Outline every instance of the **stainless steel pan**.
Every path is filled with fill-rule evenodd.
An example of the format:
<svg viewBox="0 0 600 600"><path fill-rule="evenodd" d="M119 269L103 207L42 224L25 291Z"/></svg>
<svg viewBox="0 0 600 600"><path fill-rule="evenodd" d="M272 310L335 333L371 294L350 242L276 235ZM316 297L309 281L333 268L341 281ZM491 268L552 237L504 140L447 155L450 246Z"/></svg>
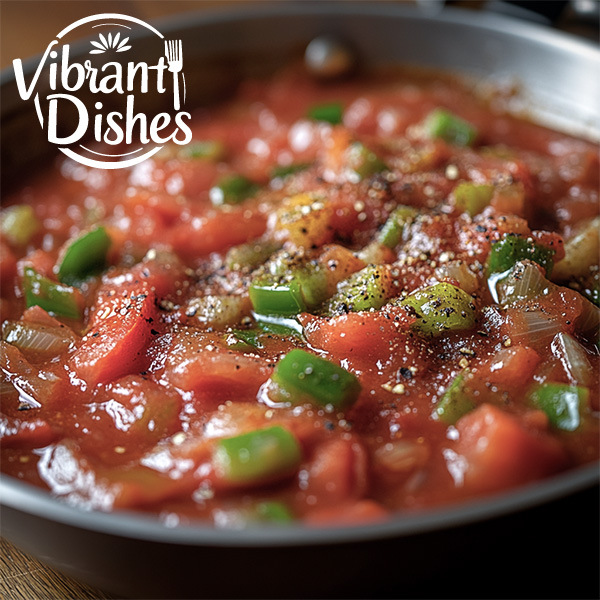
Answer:
<svg viewBox="0 0 600 600"><path fill-rule="evenodd" d="M241 597L598 597L598 464L594 464L523 489L467 504L395 518L384 524L338 529L270 528L242 531L220 531L200 525L168 528L143 515L88 513L60 504L41 491L5 476L0 483L2 536L57 569L109 592L132 598ZM197 103L212 100L227 92L243 74L271 69L295 56L314 35L334 32L356 46L363 67L398 62L447 69L486 79L514 78L523 84L523 95L534 116L589 137L598 136L600 96L600 52L595 46L541 27L492 15L448 10L434 17L390 4L313 3L277 4L260 11L218 15L188 15L163 23L159 29L171 38L181 38L186 49L187 88ZM11 72L5 72L2 81L2 161L3 189L38 169L49 156L49 148L30 109L19 100ZM143 55L143 39L133 46ZM31 71L38 62L32 61L26 68Z"/></svg>

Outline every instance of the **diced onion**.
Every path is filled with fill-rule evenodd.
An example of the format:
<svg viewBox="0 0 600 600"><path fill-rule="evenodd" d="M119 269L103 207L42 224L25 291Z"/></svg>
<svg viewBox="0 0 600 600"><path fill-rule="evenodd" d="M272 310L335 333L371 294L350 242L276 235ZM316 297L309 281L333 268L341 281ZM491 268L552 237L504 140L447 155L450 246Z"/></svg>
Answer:
<svg viewBox="0 0 600 600"><path fill-rule="evenodd" d="M553 272L553 279L557 281L569 280L569 279L588 275L591 267L598 264L598 257L600 249L600 217L597 217L592 220L581 230L579 234L568 240L565 244L565 257L555 265Z"/></svg>
<svg viewBox="0 0 600 600"><path fill-rule="evenodd" d="M249 315L251 307L248 297L240 296L230 296L210 295L208 296L192 298L188 303L185 311L187 316L209 326L221 327L238 322L245 316Z"/></svg>
<svg viewBox="0 0 600 600"><path fill-rule="evenodd" d="M72 331L66 327L52 327L35 323L28 323L17 321L4 321L2 328L2 339L23 351L29 352L33 352L45 358L55 357L68 349L74 341L75 337Z"/></svg>
<svg viewBox="0 0 600 600"><path fill-rule="evenodd" d="M587 356L587 352L581 344L570 335L561 332L555 336L552 342L551 347L554 356L558 358L563 366L570 383L576 386L588 386L590 383L590 377L592 368Z"/></svg>
<svg viewBox="0 0 600 600"><path fill-rule="evenodd" d="M438 267L435 272L435 275L438 280L442 281L450 279L456 281L461 289L469 294L474 293L477 289L479 284L478 283L477 277L470 269L466 262L459 260L453 260Z"/></svg>
<svg viewBox="0 0 600 600"><path fill-rule="evenodd" d="M534 298L542 294L547 294L553 286L545 277L542 268L533 261L526 260L517 262L506 276L495 282L495 290L497 294L498 302L503 305L507 305L519 301Z"/></svg>
<svg viewBox="0 0 600 600"><path fill-rule="evenodd" d="M541 310L534 310L526 311L520 313L524 326L523 330L512 335L511 337L516 340L523 336L527 336L527 339L532 342L539 343L549 342L563 329L563 324L561 320L557 318L549 317L546 313Z"/></svg>

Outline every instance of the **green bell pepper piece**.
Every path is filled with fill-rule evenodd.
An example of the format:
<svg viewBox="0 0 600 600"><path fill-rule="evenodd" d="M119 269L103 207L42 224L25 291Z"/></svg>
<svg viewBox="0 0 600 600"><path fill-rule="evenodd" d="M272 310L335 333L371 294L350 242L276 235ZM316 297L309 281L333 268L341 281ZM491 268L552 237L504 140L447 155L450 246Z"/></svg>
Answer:
<svg viewBox="0 0 600 600"><path fill-rule="evenodd" d="M458 419L475 408L475 404L468 397L465 392L465 380L466 372L463 371L456 376L446 390L436 406L434 412L435 417L449 425L454 425Z"/></svg>
<svg viewBox="0 0 600 600"><path fill-rule="evenodd" d="M265 501L257 504L255 509L258 519L262 522L281 524L293 522L294 517L291 511L284 503L275 501Z"/></svg>
<svg viewBox="0 0 600 600"><path fill-rule="evenodd" d="M312 106L307 113L308 117L313 120L327 122L334 125L342 123L343 119L343 107L341 103L337 102L329 103Z"/></svg>
<svg viewBox="0 0 600 600"><path fill-rule="evenodd" d="M479 213L488 206L494 193L494 186L489 184L477 184L470 182L464 182L459 184L454 188L453 193L456 207L464 212L466 212L472 217Z"/></svg>
<svg viewBox="0 0 600 600"><path fill-rule="evenodd" d="M23 285L26 304L27 307L35 306L39 306L48 312L58 316L76 319L80 319L82 315L81 306L77 296L77 292L74 288L57 283L39 274L31 267L26 267L24 271Z"/></svg>
<svg viewBox="0 0 600 600"><path fill-rule="evenodd" d="M393 249L401 242L404 230L407 225L414 220L418 212L414 207L401 205L396 208L389 216L379 233L377 239L379 243Z"/></svg>
<svg viewBox="0 0 600 600"><path fill-rule="evenodd" d="M346 156L348 167L358 176L360 180L364 179L388 169L385 164L375 153L359 142L354 142L348 148Z"/></svg>
<svg viewBox="0 0 600 600"><path fill-rule="evenodd" d="M302 338L302 326L296 319L290 318L273 316L269 317L258 315L257 318L257 325L265 335L274 335L279 337L288 338L292 337L297 338Z"/></svg>
<svg viewBox="0 0 600 600"><path fill-rule="evenodd" d="M199 140L191 142L180 150L180 156L185 159L204 159L214 161L218 161L223 159L225 155L225 147L222 142L214 140Z"/></svg>
<svg viewBox="0 0 600 600"><path fill-rule="evenodd" d="M326 303L325 310L326 315L333 316L350 312L357 312L381 308L389 299L390 278L387 269L379 265L369 265L338 284L336 294Z"/></svg>
<svg viewBox="0 0 600 600"><path fill-rule="evenodd" d="M275 257L264 266L252 281L249 290L250 298L255 312L260 315L269 315L292 316L323 303L327 293L327 272L315 261L306 261L286 252Z"/></svg>
<svg viewBox="0 0 600 600"><path fill-rule="evenodd" d="M58 267L58 278L60 282L70 285L79 285L89 277L99 274L106 268L108 250L111 244L111 240L103 226L98 226L80 236L68 246Z"/></svg>
<svg viewBox="0 0 600 600"><path fill-rule="evenodd" d="M300 444L292 433L283 427L277 425L236 436L219 440L215 445L212 456L213 465L218 476L230 483L241 485L259 484L274 479L287 476L293 473L300 463L302 456Z"/></svg>
<svg viewBox="0 0 600 600"><path fill-rule="evenodd" d="M448 283L442 282L429 287L421 291L414 292L401 301L401 305L408 307L418 318L413 327L422 333L434 336L439 335L446 331L469 329L476 323L476 311L471 296L459 288Z"/></svg>
<svg viewBox="0 0 600 600"><path fill-rule="evenodd" d="M503 273L509 270L519 261L527 259L537 263L545 270L547 278L550 276L554 264L553 259L555 251L537 244L529 238L509 234L499 241L493 244L488 259L488 274L499 273Z"/></svg>
<svg viewBox="0 0 600 600"><path fill-rule="evenodd" d="M275 252L281 247L277 244L261 240L257 240L253 242L249 242L230 248L227 253L225 259L226 266L231 270L238 270L243 268L252 269L257 267L264 262Z"/></svg>
<svg viewBox="0 0 600 600"><path fill-rule="evenodd" d="M581 425L582 417L582 409L584 405L587 405L589 397L589 390L582 387L556 383L545 383L536 387L532 394L532 399L535 405L542 409L548 417L551 424L558 429L566 431L575 431Z"/></svg>
<svg viewBox="0 0 600 600"><path fill-rule="evenodd" d="M261 332L256 329L249 329L243 330L237 329L233 329L229 335L225 338L229 348L244 351L251 351L263 347L260 338Z"/></svg>
<svg viewBox="0 0 600 600"><path fill-rule="evenodd" d="M239 204L256 193L258 186L253 182L241 175L235 174L222 177L209 191L209 196L211 201L214 206L221 206L225 204L232 205Z"/></svg>
<svg viewBox="0 0 600 600"><path fill-rule="evenodd" d="M343 410L350 407L357 400L361 390L361 386L357 377L336 364L301 349L294 349L279 361L272 375L272 381L276 383L286 400L294 404L298 404L308 401L324 407L330 405L337 410Z"/></svg>
<svg viewBox="0 0 600 600"><path fill-rule="evenodd" d="M307 307L298 281L292 281L281 283L274 283L268 280L255 280L251 285L249 289L250 300L256 313L266 315L271 315L292 316L306 311Z"/></svg>
<svg viewBox="0 0 600 600"><path fill-rule="evenodd" d="M457 116L446 109L438 108L432 111L426 118L424 124L425 130L429 137L434 138L439 138L451 144L459 146L471 146L474 142L477 136L477 130L473 125Z"/></svg>
<svg viewBox="0 0 600 600"><path fill-rule="evenodd" d="M28 205L14 205L3 210L0 214L0 229L4 237L12 244L18 246L25 246L31 239L39 229L41 225L34 212L33 208Z"/></svg>

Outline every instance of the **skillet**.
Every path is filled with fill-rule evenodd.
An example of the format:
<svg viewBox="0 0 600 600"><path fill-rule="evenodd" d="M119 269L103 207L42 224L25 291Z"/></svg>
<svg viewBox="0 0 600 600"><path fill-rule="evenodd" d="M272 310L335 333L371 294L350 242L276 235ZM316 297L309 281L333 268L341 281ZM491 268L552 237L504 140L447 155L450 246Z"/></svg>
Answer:
<svg viewBox="0 0 600 600"><path fill-rule="evenodd" d="M42 491L3 475L0 485L2 536L62 572L120 596L146 598L231 597L598 597L598 464L594 464L493 498L396 518L382 524L339 529L269 528L242 531L220 531L200 525L170 528L139 514L88 513L59 503ZM596 137L599 129L597 109L600 92L600 52L594 46L543 28L497 16L448 11L433 17L394 5L300 3L238 13L189 15L163 22L158 29L171 38L182 39L187 55L186 71L191 104L212 101L231 89L242 76L272 69L289 60L315 35L334 32L355 46L364 68L381 63L399 62L456 71L484 79L514 78L524 84L523 95L536 118L575 133ZM11 71L2 75L3 192L27 171L51 158L49 146L28 107L19 98ZM27 75L37 66L36 58L24 66ZM143 56L144 38L133 46Z"/></svg>

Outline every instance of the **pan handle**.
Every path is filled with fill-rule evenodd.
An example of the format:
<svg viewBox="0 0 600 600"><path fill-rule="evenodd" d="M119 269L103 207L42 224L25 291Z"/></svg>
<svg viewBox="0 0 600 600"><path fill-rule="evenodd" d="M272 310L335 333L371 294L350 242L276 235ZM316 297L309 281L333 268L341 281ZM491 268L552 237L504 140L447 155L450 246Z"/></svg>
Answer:
<svg viewBox="0 0 600 600"><path fill-rule="evenodd" d="M600 28L600 2L596 0L416 0L418 6L422 11L435 14L441 13L446 6L452 6L502 14L507 16L548 26L553 26L558 29L597 41Z"/></svg>

